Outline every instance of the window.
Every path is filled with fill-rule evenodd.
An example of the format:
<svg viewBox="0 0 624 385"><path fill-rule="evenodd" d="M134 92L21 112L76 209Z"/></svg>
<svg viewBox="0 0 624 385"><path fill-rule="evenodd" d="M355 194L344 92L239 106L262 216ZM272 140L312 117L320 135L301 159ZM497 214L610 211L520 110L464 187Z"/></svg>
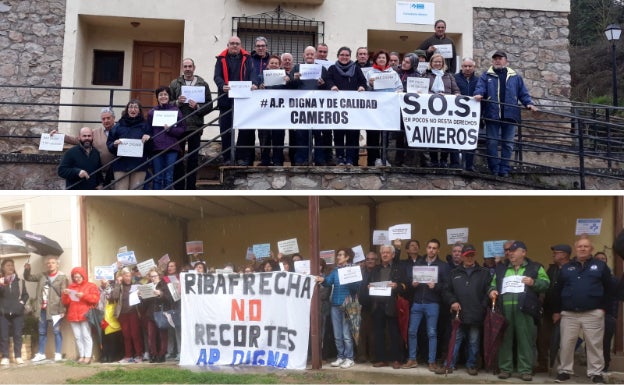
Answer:
<svg viewBox="0 0 624 385"><path fill-rule="evenodd" d="M112 51L94 50L94 59L93 76L92 85L104 85L119 86L123 85L124 53L123 51Z"/></svg>

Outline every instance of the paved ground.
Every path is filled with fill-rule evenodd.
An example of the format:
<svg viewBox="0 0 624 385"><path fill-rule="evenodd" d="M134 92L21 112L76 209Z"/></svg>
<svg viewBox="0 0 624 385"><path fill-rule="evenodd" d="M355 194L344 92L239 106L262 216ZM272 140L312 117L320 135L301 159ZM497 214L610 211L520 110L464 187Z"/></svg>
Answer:
<svg viewBox="0 0 624 385"><path fill-rule="evenodd" d="M469 376L462 368L446 376L433 374L424 368L394 370L388 367L384 368L373 368L369 365L357 364L351 369L340 369L325 367L321 370L337 374L341 380L357 383L368 384L438 383L460 384L465 383L494 383L511 384L525 383L516 376L506 380L500 380L492 374L483 372L476 376ZM127 365L94 363L90 365L79 365L69 361L57 363L49 361L33 364L29 362L22 366L12 365L0 368L0 384L58 384L67 383L67 380L89 377L100 371L112 370L123 366L129 369L150 367L154 364L131 364ZM284 372L283 370L276 369L241 367L221 367L217 369L221 372L243 373ZM592 382L583 375L584 368L582 367L577 370L577 375L570 380L570 384L587 384ZM618 372L612 372L604 377L610 383L624 383L624 373ZM554 377L543 374L537 374L532 383L554 383ZM172 370L179 369L178 365L173 362L168 362L159 366L171 367ZM191 370L211 370L192 367ZM315 373L310 370L305 373Z"/></svg>

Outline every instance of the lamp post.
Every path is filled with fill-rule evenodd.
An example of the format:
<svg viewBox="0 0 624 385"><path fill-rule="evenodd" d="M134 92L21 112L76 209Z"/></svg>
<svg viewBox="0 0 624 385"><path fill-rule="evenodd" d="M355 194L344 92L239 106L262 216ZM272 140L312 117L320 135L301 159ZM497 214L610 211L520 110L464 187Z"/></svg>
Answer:
<svg viewBox="0 0 624 385"><path fill-rule="evenodd" d="M617 78L616 55L616 43L620 38L621 32L622 30L618 24L610 24L605 28L604 32L608 41L612 42L612 72L613 102L613 106L618 107L617 82Z"/></svg>

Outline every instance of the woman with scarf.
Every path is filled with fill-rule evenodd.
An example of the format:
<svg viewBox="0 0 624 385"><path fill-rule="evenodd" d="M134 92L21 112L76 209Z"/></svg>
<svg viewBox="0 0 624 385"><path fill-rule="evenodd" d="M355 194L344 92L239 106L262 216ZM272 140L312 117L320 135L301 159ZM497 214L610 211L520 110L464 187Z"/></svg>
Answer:
<svg viewBox="0 0 624 385"><path fill-rule="evenodd" d="M9 365L9 334L13 337L15 361L18 365L24 364L22 357L22 334L24 323L25 304L28 302L29 296L25 288L24 281L20 280L15 271L14 261L9 258L2 260L0 267L1 271L0 284L0 352L3 358L0 363L3 367ZM11 329L13 333L10 333Z"/></svg>
<svg viewBox="0 0 624 385"><path fill-rule="evenodd" d="M152 128L147 126L146 121L142 113L142 106L138 100L133 99L129 101L125 108L121 118L117 124L111 130L107 139L107 147L112 154L117 155L119 146L123 144L124 139L129 139L140 140L144 147L142 157L119 156L111 165L114 175L115 182L114 189L119 190L135 189L141 186L144 181L148 167L147 158L147 152L145 149L145 143L152 137Z"/></svg>
<svg viewBox="0 0 624 385"><path fill-rule="evenodd" d="M66 317L71 326L78 350L79 356L78 363L87 364L91 363L93 351L93 343L90 326L86 316L87 312L92 308L96 307L100 299L100 295L98 287L93 283L88 281L88 275L82 267L74 267L71 272L71 284L63 291L61 299L63 304L67 307Z"/></svg>
<svg viewBox="0 0 624 385"><path fill-rule="evenodd" d="M422 76L430 79L429 90L430 94L447 94L460 95L460 91L453 74L447 71L447 67L444 57L440 54L435 54L430 58L429 68ZM430 151L431 167L437 167L448 168L448 163L449 151L441 151L438 158L438 151ZM459 154L456 150L451 153L451 166L454 168L460 168L459 158Z"/></svg>
<svg viewBox="0 0 624 385"><path fill-rule="evenodd" d="M338 51L338 59L335 64L329 67L326 81L327 87L333 91L345 90L356 91L364 91L366 88L366 79L362 71L351 58L351 49L347 47L341 47ZM357 164L359 156L359 130L334 130L334 144L336 148L337 165L346 165L350 166ZM345 152L345 145L347 148Z"/></svg>
<svg viewBox="0 0 624 385"><path fill-rule="evenodd" d="M373 64L372 69L367 72L366 77L368 85L370 90L378 92L399 92L403 91L403 85L399 76L389 65L389 54L386 50L381 50L373 56ZM384 166L380 154L380 131L376 130L367 130L367 166ZM392 87L380 86L375 86L375 80L382 77L384 78L391 77L392 81ZM387 142L387 131L383 133ZM390 164L386 159L385 166L390 166Z"/></svg>

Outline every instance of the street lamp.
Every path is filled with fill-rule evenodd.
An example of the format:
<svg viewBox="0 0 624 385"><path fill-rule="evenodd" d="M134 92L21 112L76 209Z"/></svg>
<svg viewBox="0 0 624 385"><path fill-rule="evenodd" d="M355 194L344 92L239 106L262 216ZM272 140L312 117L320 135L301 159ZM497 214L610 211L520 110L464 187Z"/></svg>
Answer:
<svg viewBox="0 0 624 385"><path fill-rule="evenodd" d="M616 43L620 38L622 30L618 24L609 24L604 31L604 32L608 41L612 42L612 73L613 95L613 104L616 108L618 106L617 85L617 78L616 55Z"/></svg>

